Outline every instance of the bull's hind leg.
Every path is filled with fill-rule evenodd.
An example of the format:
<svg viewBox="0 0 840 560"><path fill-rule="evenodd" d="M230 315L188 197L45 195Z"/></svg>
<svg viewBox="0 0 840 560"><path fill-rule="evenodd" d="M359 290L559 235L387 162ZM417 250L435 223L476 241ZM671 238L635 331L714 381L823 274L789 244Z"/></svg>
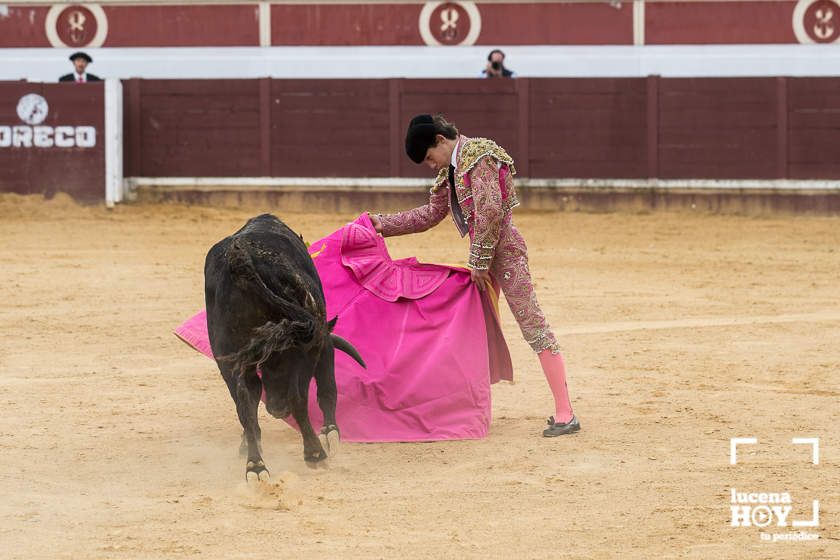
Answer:
<svg viewBox="0 0 840 560"><path fill-rule="evenodd" d="M236 379L229 367L224 363L219 365L222 376L226 384L234 403L238 403L237 394L237 384ZM240 457L246 457L248 452L247 432L243 429L240 442L239 451ZM261 440L261 430L258 424L256 427L256 435L258 450L262 453ZM240 422L244 425L240 415Z"/></svg>
<svg viewBox="0 0 840 560"><path fill-rule="evenodd" d="M308 466L314 466L328 457L322 446L310 422L308 410L308 393L310 377L301 374L299 391L298 395L291 398L291 412L301 431L304 447L304 458Z"/></svg>
<svg viewBox="0 0 840 560"><path fill-rule="evenodd" d="M340 438L336 418L337 392L334 369L334 350L331 345L327 345L319 361L315 374L319 407L322 411L324 416L324 424L320 431L319 439L328 456L333 457L338 453Z"/></svg>
<svg viewBox="0 0 840 560"><path fill-rule="evenodd" d="M265 481L269 479L269 473L261 457L260 440L260 429L258 423L258 408L262 385L255 373L241 377L236 386L236 406L238 415L244 430L244 434L247 444L246 479L250 481L260 480Z"/></svg>

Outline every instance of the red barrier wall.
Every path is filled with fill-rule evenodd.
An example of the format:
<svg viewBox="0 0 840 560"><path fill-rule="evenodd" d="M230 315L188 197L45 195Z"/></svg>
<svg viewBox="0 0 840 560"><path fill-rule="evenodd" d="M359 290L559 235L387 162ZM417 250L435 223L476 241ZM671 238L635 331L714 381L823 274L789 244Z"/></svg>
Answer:
<svg viewBox="0 0 840 560"><path fill-rule="evenodd" d="M778 98L775 78L730 79L660 79L659 84L659 101L658 176L664 178L704 177L771 179L779 177L776 135Z"/></svg>
<svg viewBox="0 0 840 560"><path fill-rule="evenodd" d="M787 98L787 110L786 159L788 176L794 178L840 178L840 79L832 78L802 78L788 81Z"/></svg>
<svg viewBox="0 0 840 560"><path fill-rule="evenodd" d="M530 177L618 177L635 178L648 177L648 150L652 148L647 144L647 81L643 79L546 79L530 81L528 108L529 147L528 152Z"/></svg>
<svg viewBox="0 0 840 560"><path fill-rule="evenodd" d="M723 2L653 2L645 5L645 26L646 44L749 44L798 43L794 32L793 17L795 2L764 2L731 0Z"/></svg>
<svg viewBox="0 0 840 560"><path fill-rule="evenodd" d="M840 78L745 78L667 79L651 77L616 79L423 80L226 80L164 81L128 80L125 84L125 176L181 176L426 177L430 171L407 160L403 150L404 127L413 115L423 112L443 112L467 135L493 137L515 157L521 175L536 178L718 178L723 179L840 178Z"/></svg>
<svg viewBox="0 0 840 560"><path fill-rule="evenodd" d="M375 3L353 2L276 2L263 14L270 29L269 45L322 45L353 46L376 45L470 44L491 46L514 45L621 45L634 44L634 18L640 18L639 26L645 44L762 44L807 42L830 43L840 41L840 9L833 0L807 0L801 5L795 0L694 0L645 2L643 11L634 11L634 2L572 1L446 2L430 10L432 3L421 2ZM257 2L225 4L179 3L175 0L134 4L78 5L57 3L53 6L16 4L5 6L0 21L0 48L66 46L70 48L157 46L259 46L260 14ZM108 33L96 35L98 29Z"/></svg>
<svg viewBox="0 0 840 560"><path fill-rule="evenodd" d="M261 175L258 165L261 141L259 134L260 116L258 80L129 80L124 83L124 175L129 176L250 176Z"/></svg>
<svg viewBox="0 0 840 560"><path fill-rule="evenodd" d="M232 5L161 5L103 6L108 22L108 35L104 46L136 47L235 46L259 46L258 9L256 5L236 4Z"/></svg>
<svg viewBox="0 0 840 560"><path fill-rule="evenodd" d="M329 177L429 177L430 171L409 161L403 153L404 125L418 112L443 112L468 135L493 137L512 153L522 176L535 178L802 179L840 179L840 78L663 79L655 76L644 79L409 80L129 80L124 83L124 170L126 176L245 177L274 176ZM46 84L5 82L0 83L0 191L27 193L68 192L79 198L102 199L105 179L103 84Z"/></svg>
<svg viewBox="0 0 840 560"><path fill-rule="evenodd" d="M17 82L0 82L0 191L28 194L42 193L49 196L57 191L68 192L79 199L103 199L105 182L104 135L104 87L103 83L73 84L48 84Z"/></svg>
<svg viewBox="0 0 840 560"><path fill-rule="evenodd" d="M264 160L262 169L268 169L273 176L323 176L324 170L329 170L330 176L390 176L388 152L392 136L389 129L389 82L385 80L263 80L261 85L269 96L265 103L270 113L266 124L270 124L270 151Z"/></svg>

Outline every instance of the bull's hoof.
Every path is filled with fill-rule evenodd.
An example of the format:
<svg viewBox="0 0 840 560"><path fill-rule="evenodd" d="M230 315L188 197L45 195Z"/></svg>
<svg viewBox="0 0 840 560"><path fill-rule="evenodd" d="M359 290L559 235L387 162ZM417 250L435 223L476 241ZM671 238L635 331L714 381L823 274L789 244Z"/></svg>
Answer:
<svg viewBox="0 0 840 560"><path fill-rule="evenodd" d="M338 453L340 445L340 434L336 425L329 425L322 428L319 435L319 439L324 449L329 457L335 457Z"/></svg>
<svg viewBox="0 0 840 560"><path fill-rule="evenodd" d="M317 468L315 467L323 466L324 462L328 457L327 453L322 449L309 452L305 452L304 457L307 466L311 468Z"/></svg>
<svg viewBox="0 0 840 560"><path fill-rule="evenodd" d="M246 466L246 481L249 483L264 482L268 482L270 478L269 473L262 460L257 462L249 461Z"/></svg>

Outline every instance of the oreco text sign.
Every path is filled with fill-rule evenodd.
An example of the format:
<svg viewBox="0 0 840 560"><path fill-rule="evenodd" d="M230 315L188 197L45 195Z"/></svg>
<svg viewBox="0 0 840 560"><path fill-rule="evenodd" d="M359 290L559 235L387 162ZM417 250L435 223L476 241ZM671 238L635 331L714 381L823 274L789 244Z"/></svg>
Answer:
<svg viewBox="0 0 840 560"><path fill-rule="evenodd" d="M46 99L37 94L27 94L20 99L17 108L18 115L26 125L20 125L10 126L0 125L0 148L91 148L96 146L96 128L92 126L45 126L40 124L46 119L49 109Z"/></svg>
<svg viewBox="0 0 840 560"><path fill-rule="evenodd" d="M33 127L27 126L0 126L0 148L28 148L32 147L43 148L70 148L74 147L85 148L96 147L96 129L91 126L59 126L55 127L47 126L37 126Z"/></svg>

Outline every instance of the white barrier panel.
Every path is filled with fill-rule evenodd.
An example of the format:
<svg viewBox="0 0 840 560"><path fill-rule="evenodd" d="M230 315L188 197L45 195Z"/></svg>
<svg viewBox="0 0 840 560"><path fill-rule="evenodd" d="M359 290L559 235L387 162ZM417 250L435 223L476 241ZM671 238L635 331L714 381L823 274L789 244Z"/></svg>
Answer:
<svg viewBox="0 0 840 560"><path fill-rule="evenodd" d="M90 70L97 75L109 78L183 79L240 78L477 78L486 63L487 47L214 47L210 48L113 48L87 49L95 61ZM650 75L670 77L831 76L840 76L840 48L835 45L691 45L667 46L505 46L507 65L521 77L640 77ZM54 81L67 72L69 49L0 49L0 80Z"/></svg>
<svg viewBox="0 0 840 560"><path fill-rule="evenodd" d="M106 206L111 207L116 203L122 201L124 197L123 164L123 110L122 83L117 79L106 79L105 84L105 98L104 102L105 120L105 192Z"/></svg>

